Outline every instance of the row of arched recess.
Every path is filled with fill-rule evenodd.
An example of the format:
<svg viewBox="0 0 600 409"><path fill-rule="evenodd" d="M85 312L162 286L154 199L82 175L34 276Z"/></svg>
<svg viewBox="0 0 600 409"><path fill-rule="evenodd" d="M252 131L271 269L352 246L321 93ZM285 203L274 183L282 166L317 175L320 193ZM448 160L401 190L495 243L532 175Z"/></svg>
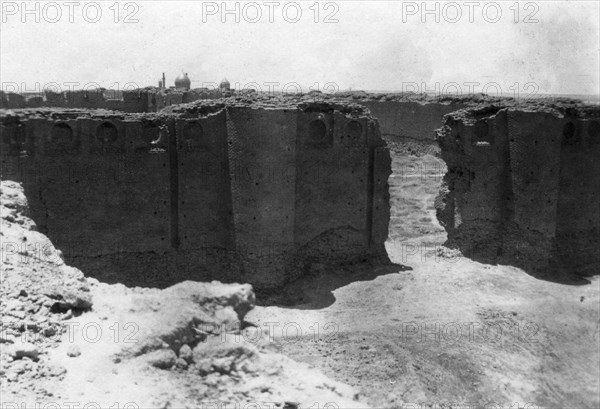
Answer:
<svg viewBox="0 0 600 409"><path fill-rule="evenodd" d="M66 121L54 124L51 130L49 139L45 145L45 153L50 154L74 154L80 152L81 140L80 136L75 134L71 126ZM96 127L95 132L95 138L99 149L115 147L119 139L119 132L116 126L110 122L103 122ZM203 132L202 126L196 122L191 122L183 127L182 147L195 148L202 144ZM166 145L166 141L161 138L161 126L154 124L142 126L142 132L140 136L140 143L143 149L135 149L138 150L147 150L147 148L155 144L161 143Z"/></svg>
<svg viewBox="0 0 600 409"><path fill-rule="evenodd" d="M64 122L53 124L49 138L45 143L44 150L45 154L75 154L80 152L81 144L81 140L80 135L76 135L69 124ZM115 125L109 122L102 122L96 129L96 138L100 145L113 145L118 139L118 131Z"/></svg>
<svg viewBox="0 0 600 409"><path fill-rule="evenodd" d="M589 121L587 132L588 137L586 141L581 128L578 130L573 122L566 123L563 128L561 144L564 146L578 146L584 143L590 147L600 144L600 122L596 121ZM474 126L474 133L475 137L472 141L473 146L485 141L488 144L494 144L494 135L489 132L489 127L486 121L477 121ZM535 140L536 145L539 140Z"/></svg>
<svg viewBox="0 0 600 409"><path fill-rule="evenodd" d="M52 128L49 139L45 145L45 153L50 154L75 154L80 152L81 144L81 139L67 122L58 122ZM204 141L204 130L199 122L189 122L183 127L180 142L180 148L192 150L204 150L209 148ZM327 147L333 145L333 134L329 132L327 126L323 120L317 119L310 122L308 128L308 144L317 147ZM95 138L100 149L113 147L119 141L119 131L113 123L106 121L98 125L95 130ZM342 143L350 145L361 144L363 136L363 126L357 121L352 120L345 125L341 138ZM143 127L140 143L147 146L160 141L160 129L158 125L154 124Z"/></svg>

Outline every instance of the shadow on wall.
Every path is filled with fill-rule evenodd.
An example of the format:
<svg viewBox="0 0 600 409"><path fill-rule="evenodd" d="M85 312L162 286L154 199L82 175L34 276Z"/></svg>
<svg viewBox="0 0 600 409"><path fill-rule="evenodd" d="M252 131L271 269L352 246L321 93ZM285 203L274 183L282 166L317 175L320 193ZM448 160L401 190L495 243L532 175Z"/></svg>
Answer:
<svg viewBox="0 0 600 409"><path fill-rule="evenodd" d="M67 262L103 282L163 288L183 280L235 282L249 282L257 288L273 290L299 277L314 263L333 264L344 262L356 263L384 259L389 211L387 180L390 171L389 154L374 121L366 112L341 104L291 109L264 109L210 104L200 106L198 115L132 115L99 111L50 111L29 116L28 110L17 114L0 111L2 177L22 183L30 205L30 214L40 229L62 251Z"/></svg>
<svg viewBox="0 0 600 409"><path fill-rule="evenodd" d="M360 281L372 281L383 276L401 273L414 270L409 265L417 260L438 257L436 252L446 239L446 232L435 220L434 200L439 191L445 165L441 159L430 155L416 156L404 152L400 154L392 154L392 173L388 180L390 196L390 220L388 230L388 240L401 246L406 244L405 250L391 258L398 260L398 264L386 261L382 263L364 263L342 265L334 270L320 263L307 265L306 272L297 280L289 284L278 294L259 294L258 303L265 306L276 305L283 308L304 309L320 309L329 307L336 302L335 290Z"/></svg>
<svg viewBox="0 0 600 409"><path fill-rule="evenodd" d="M572 112L567 115L557 115L551 111L522 111L510 109L486 108L461 111L447 115L444 127L437 134L448 169L437 205L438 218L448 233L447 246L460 249L464 255L480 262L507 264L522 268L535 278L563 284L578 285L589 283L584 277L600 274L600 130L599 112L593 111L585 115Z"/></svg>

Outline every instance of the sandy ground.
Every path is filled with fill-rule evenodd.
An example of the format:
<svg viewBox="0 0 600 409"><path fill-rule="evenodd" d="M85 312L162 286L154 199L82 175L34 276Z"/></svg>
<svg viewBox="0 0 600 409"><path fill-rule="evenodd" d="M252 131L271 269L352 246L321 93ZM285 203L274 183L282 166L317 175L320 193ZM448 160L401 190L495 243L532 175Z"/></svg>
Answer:
<svg viewBox="0 0 600 409"><path fill-rule="evenodd" d="M325 406L329 401L348 408L364 408L366 403L358 401L356 392L349 386L332 380L305 363L299 363L272 350L275 345L258 337L254 327L242 328L243 317L254 305L255 297L250 285L193 282L187 281L162 290L103 283L85 277L82 272L65 264L60 254L47 237L35 230L35 224L27 216L27 202L21 186L13 181L2 181L0 188L0 240L2 259L0 266L0 409L96 408L159 409L178 408L200 409L251 408L292 409Z"/></svg>
<svg viewBox="0 0 600 409"><path fill-rule="evenodd" d="M39 362L21 360L16 371L12 363L0 361L1 385L15 392L10 401L77 399L81 401L141 403L136 407L198 407L204 396L213 400L247 400L300 401L313 395L318 405L301 407L336 409L348 406L356 398L377 408L574 408L600 408L600 350L600 280L597 276L576 286L540 280L515 267L479 264L441 247L446 240L444 229L436 222L434 202L445 169L443 162L429 154L418 156L395 154L390 182L391 218L387 247L393 265L384 266L362 265L328 272L324 267L269 299L257 300L259 305L244 318L249 327L243 333L243 341L265 349L265 363L257 376L223 374L199 375L197 364L169 371L149 367L136 358L120 363L110 358L123 344L113 340L114 322L139 322L140 327L153 328L153 313L130 299L132 294L144 294L148 291L95 283L87 288L94 301L93 311L69 319L82 324L97 323L103 330L102 343L80 343L77 358L68 356L75 343L61 342L44 353ZM23 310L7 309L25 319L34 300L42 312L48 310L45 297L21 296L18 286L5 289L15 297L11 305L29 299ZM63 278L65 266L33 263L14 277L33 275L36 268L53 269ZM353 390L327 380L319 373L270 352L278 352L313 366L332 379L351 385ZM3 238L17 242L35 242L37 233L22 228L27 237ZM39 314L39 327L55 319L54 314ZM6 264L4 274L9 276L17 265ZM171 319L163 319L156 322L168 327ZM277 407L293 408L298 406L286 403ZM152 311L164 311L158 303Z"/></svg>
<svg viewBox="0 0 600 409"><path fill-rule="evenodd" d="M512 266L481 264L438 248L445 240L445 232L437 222L433 205L444 170L444 163L433 156L395 155L390 185L392 207L389 239L386 244L393 266L356 268L333 272L327 271L294 284L288 291L298 303L294 305L276 305L272 302L252 310L246 319L271 335L272 341L284 354L317 367L332 378L355 386L372 406L390 408L452 407L521 408L600 408L600 328L600 280L596 275L588 284L568 285L539 280Z"/></svg>

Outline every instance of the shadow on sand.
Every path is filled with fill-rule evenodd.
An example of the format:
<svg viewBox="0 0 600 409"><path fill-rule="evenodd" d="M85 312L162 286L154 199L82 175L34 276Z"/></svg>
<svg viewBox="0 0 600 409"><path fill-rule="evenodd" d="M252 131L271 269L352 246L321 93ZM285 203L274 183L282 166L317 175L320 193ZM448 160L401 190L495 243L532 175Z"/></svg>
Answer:
<svg viewBox="0 0 600 409"><path fill-rule="evenodd" d="M291 308L303 310L322 309L331 306L336 300L333 292L337 289L356 282L373 280L380 276L414 270L412 267L390 263L374 265L371 263L365 262L348 266L344 266L333 269L324 267L292 282L276 293L263 293L257 290L257 305L264 306L277 306L283 308Z"/></svg>
<svg viewBox="0 0 600 409"><path fill-rule="evenodd" d="M478 249L473 249L472 245L462 247L454 242L447 241L444 245L449 248L456 248L461 251L464 257L483 264L496 266L499 265L504 265L518 268L527 274L539 280L565 285L580 286L591 284L591 281L587 277L600 275L600 270L596 271L590 268L577 268L576 261L563 258L553 257L551 261L547 262L542 262L538 265L532 262L526 263L526 262L499 255L495 257L490 256L489 251L478 251ZM548 264L542 268L541 264Z"/></svg>

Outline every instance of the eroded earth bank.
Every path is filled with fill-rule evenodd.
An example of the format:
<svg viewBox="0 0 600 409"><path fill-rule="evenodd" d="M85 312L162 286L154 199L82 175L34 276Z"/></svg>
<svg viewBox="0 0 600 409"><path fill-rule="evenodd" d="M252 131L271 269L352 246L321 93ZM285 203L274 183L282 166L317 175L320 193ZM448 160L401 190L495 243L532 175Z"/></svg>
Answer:
<svg viewBox="0 0 600 409"><path fill-rule="evenodd" d="M64 403L97 404L103 407L249 407L522 408L594 408L599 406L600 281L598 277L598 107L583 107L573 102L521 105L511 101L419 101L356 95L312 101L246 97L176 106L157 114L128 115L109 111L49 110L3 113L3 179L2 186L2 364L2 404ZM51 189L68 182L66 193ZM391 148L391 168L385 144Z"/></svg>
<svg viewBox="0 0 600 409"><path fill-rule="evenodd" d="M2 275L2 362L2 407L63 407L190 408L258 404L262 407L282 408L307 407L335 402L343 407L365 407L354 399L359 396L350 387L329 379L309 365L296 362L274 351L274 347L251 327L243 325L244 316L254 307L255 296L250 285L193 282L186 281L163 290L104 284L95 279L86 278L80 271L64 263L61 254L26 215L27 203L22 187L14 182L2 181L2 243L16 245L17 251L4 251Z"/></svg>

